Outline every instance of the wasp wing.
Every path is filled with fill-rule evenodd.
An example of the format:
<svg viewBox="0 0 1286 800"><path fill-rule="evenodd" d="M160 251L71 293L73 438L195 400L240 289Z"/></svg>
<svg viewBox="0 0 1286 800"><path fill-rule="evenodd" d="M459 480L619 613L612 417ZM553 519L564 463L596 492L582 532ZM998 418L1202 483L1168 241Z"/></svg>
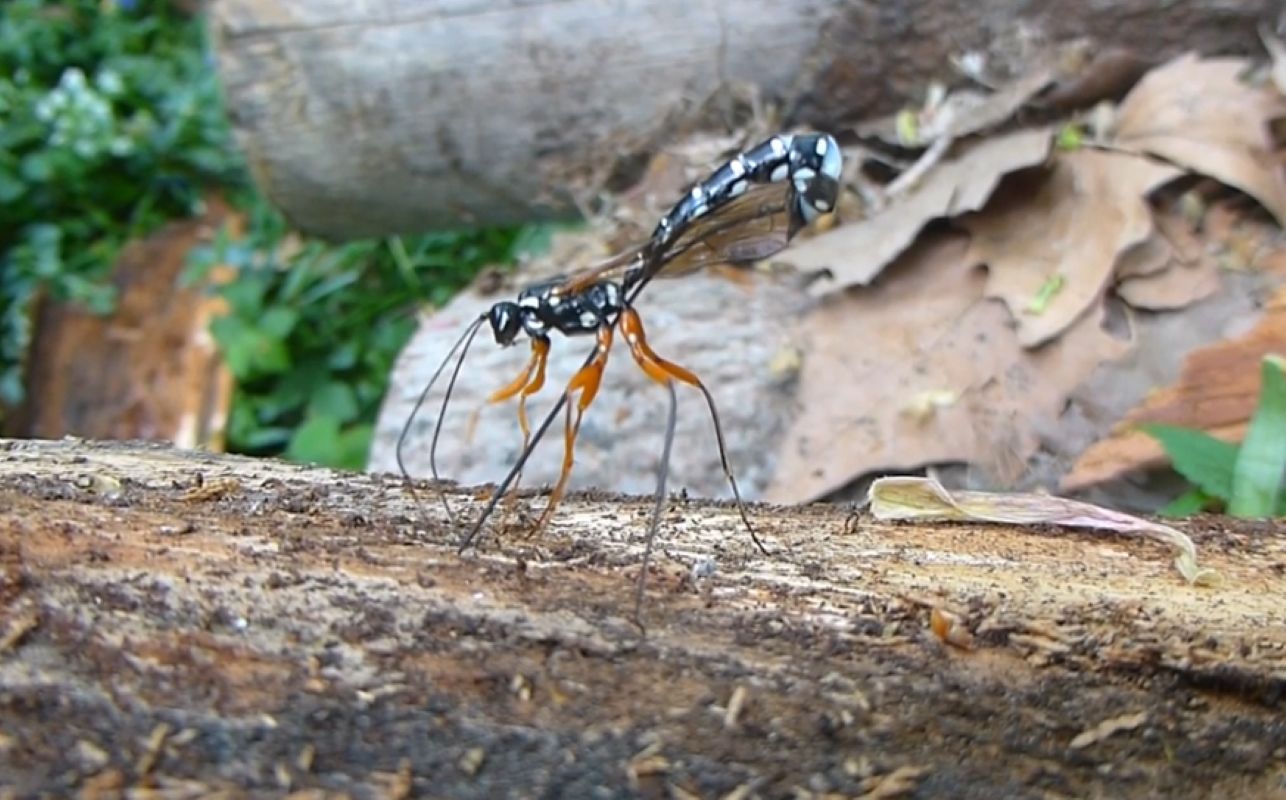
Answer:
<svg viewBox="0 0 1286 800"><path fill-rule="evenodd" d="M619 280L629 268L639 262L645 244L637 244L627 248L607 259L589 267L571 273L562 277L558 289L559 294L566 296L574 295L603 280Z"/></svg>
<svg viewBox="0 0 1286 800"><path fill-rule="evenodd" d="M750 262L766 258L784 249L798 228L790 213L793 203L789 181L752 186L744 193L690 223L667 250L659 256L645 273L645 277L675 277L685 275L715 264Z"/></svg>
<svg viewBox="0 0 1286 800"><path fill-rule="evenodd" d="M655 277L679 277L716 264L751 262L766 258L785 248L799 226L790 211L794 206L791 185L785 181L753 186L740 196L727 201L688 223L684 230L661 252L648 253L647 243L630 247L607 260L563 278L559 290L564 295L575 294L602 280L618 279L631 268L642 267L638 280L645 283Z"/></svg>

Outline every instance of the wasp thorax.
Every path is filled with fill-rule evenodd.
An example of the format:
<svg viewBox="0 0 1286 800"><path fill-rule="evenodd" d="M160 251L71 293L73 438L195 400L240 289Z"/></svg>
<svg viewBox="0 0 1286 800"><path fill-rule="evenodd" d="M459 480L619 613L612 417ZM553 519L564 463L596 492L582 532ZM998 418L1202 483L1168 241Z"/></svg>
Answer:
<svg viewBox="0 0 1286 800"><path fill-rule="evenodd" d="M487 317L497 343L503 346L512 345L522 328L522 316L521 309L516 303L505 301L496 303L488 312Z"/></svg>

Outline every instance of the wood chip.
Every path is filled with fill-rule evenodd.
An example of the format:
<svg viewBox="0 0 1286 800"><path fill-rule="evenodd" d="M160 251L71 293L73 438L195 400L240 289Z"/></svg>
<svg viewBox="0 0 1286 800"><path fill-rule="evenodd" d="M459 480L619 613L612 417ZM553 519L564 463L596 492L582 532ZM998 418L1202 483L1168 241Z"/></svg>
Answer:
<svg viewBox="0 0 1286 800"><path fill-rule="evenodd" d="M1068 746L1074 749L1084 749L1119 732L1133 730L1144 724L1148 717L1147 712L1140 711L1136 713L1128 714L1108 719L1074 737Z"/></svg>

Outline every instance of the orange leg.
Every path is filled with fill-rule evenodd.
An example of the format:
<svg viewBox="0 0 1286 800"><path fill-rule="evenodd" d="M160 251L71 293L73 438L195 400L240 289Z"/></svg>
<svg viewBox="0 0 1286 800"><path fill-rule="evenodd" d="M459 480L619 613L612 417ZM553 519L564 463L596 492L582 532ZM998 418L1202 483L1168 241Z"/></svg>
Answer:
<svg viewBox="0 0 1286 800"><path fill-rule="evenodd" d="M559 479L536 527L536 532L543 529L562 498L574 463L574 446L585 411L592 403L600 387L603 373L613 340L612 326L604 325L598 329L596 349L591 361L578 371L569 382L566 391L569 400L565 425L563 461ZM578 393L574 418L570 398Z"/></svg>
<svg viewBox="0 0 1286 800"><path fill-rule="evenodd" d="M694 373L657 355L648 345L641 320L637 312L632 308L627 308L621 314L620 327L633 356L640 367L649 377L663 385L674 379L703 390L705 386Z"/></svg>
<svg viewBox="0 0 1286 800"><path fill-rule="evenodd" d="M525 451L530 439L530 426L526 408L527 398L539 391L544 385L550 342L547 338L532 339L532 355L524 371L508 384L492 393L488 398L488 403L499 403L519 394L518 417L523 437L522 447ZM521 480L521 472L515 478L505 509L506 515L512 512L517 496L518 485Z"/></svg>
<svg viewBox="0 0 1286 800"><path fill-rule="evenodd" d="M520 426L523 433L525 447L530 435L530 428L526 410L526 399L540 390L544 386L546 366L550 343L548 339L532 339L532 356L524 371L510 383L492 393L488 398L489 403L501 402L521 393L518 411Z"/></svg>
<svg viewBox="0 0 1286 800"><path fill-rule="evenodd" d="M713 397L702 381L691 371L656 354L647 343L641 319L632 307L622 311L619 324L633 357L645 374L663 385L671 385L674 380L690 385L701 391L707 403L714 424L722 467L733 493L743 523L757 547L767 555L767 550L760 541L750 523L740 496L739 490L727 458L725 441Z"/></svg>

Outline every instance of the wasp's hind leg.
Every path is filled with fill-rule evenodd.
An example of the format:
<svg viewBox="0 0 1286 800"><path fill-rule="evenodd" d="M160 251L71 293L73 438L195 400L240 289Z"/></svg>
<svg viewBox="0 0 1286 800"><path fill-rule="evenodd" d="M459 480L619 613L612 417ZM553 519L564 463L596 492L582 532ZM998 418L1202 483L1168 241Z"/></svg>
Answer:
<svg viewBox="0 0 1286 800"><path fill-rule="evenodd" d="M564 394L568 399L577 394L574 413L571 403L567 404L564 438L564 456L559 478L550 495L549 499L533 533L538 533L543 530L563 496L574 462L574 447L585 411L592 403L600 387L603 373L613 341L613 327L604 323L596 332L596 348L590 359L570 380Z"/></svg>
<svg viewBox="0 0 1286 800"><path fill-rule="evenodd" d="M550 341L547 337L532 338L532 354L527 366L513 381L492 393L488 398L488 403L498 403L519 396L518 417L523 439L521 452L525 451L530 443L531 431L526 407L527 399L539 391L544 386ZM504 513L506 518L512 513L517 500L518 488L523 473L519 470L509 491Z"/></svg>
<svg viewBox="0 0 1286 800"><path fill-rule="evenodd" d="M714 425L722 468L732 490L740 517L752 540L762 553L768 554L750 522L727 456L725 441L713 396L701 380L691 371L656 354L648 344L641 319L631 306L622 311L619 324L633 357L645 374L662 385L671 385L676 380L694 387L701 391L707 403ZM650 538L656 531L649 531Z"/></svg>

